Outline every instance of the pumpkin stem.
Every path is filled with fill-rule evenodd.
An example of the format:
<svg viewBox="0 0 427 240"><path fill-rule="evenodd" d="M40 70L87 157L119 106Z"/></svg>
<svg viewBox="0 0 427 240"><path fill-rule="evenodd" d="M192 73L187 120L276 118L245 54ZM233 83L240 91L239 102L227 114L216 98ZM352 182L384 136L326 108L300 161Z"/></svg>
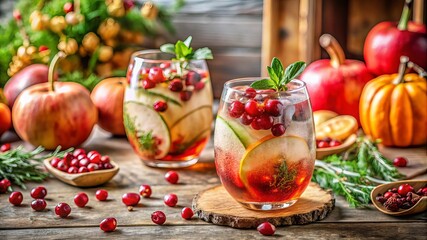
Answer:
<svg viewBox="0 0 427 240"><path fill-rule="evenodd" d="M407 56L401 56L400 58L400 62L398 75L394 81L392 82L397 85L404 82L404 76L408 67L409 59Z"/></svg>
<svg viewBox="0 0 427 240"><path fill-rule="evenodd" d="M412 69L419 74L419 76L423 77L427 77L427 73L423 68L411 61L408 62L408 67Z"/></svg>
<svg viewBox="0 0 427 240"><path fill-rule="evenodd" d="M404 6L401 17L399 21L398 26L397 28L400 30L407 30L408 26L409 16L410 18L412 6L413 4L413 0L406 0Z"/></svg>
<svg viewBox="0 0 427 240"><path fill-rule="evenodd" d="M331 59L331 65L335 68L337 68L345 62L345 56L344 52L342 48L338 42L332 35L328 34L324 34L319 38L319 42L322 48L324 48L327 52Z"/></svg>
<svg viewBox="0 0 427 240"><path fill-rule="evenodd" d="M49 66L48 77L48 81L50 85L49 86L49 91L54 91L54 74L56 66L59 60L66 57L66 55L64 52L60 51L53 57L53 58Z"/></svg>

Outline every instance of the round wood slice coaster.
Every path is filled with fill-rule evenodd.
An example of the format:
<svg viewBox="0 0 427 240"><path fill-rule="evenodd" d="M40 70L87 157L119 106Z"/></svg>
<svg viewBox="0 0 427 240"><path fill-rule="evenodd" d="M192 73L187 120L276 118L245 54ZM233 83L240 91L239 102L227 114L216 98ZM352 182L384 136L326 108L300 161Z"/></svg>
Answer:
<svg viewBox="0 0 427 240"><path fill-rule="evenodd" d="M228 194L223 186L217 186L203 191L196 195L193 200L193 208L200 219L218 225L223 225L235 228L255 228L263 222L268 221L276 226L303 224L307 224L324 219L333 209L335 205L335 200L331 191L324 191L317 183L310 183L309 185L298 201L292 206L282 210L268 211L260 211L250 210L244 207L237 202Z"/></svg>

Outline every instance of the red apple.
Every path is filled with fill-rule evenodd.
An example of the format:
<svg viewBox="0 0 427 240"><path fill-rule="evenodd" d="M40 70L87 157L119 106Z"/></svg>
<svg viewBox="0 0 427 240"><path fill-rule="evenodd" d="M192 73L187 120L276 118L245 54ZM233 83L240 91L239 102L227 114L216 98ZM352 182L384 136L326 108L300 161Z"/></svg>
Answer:
<svg viewBox="0 0 427 240"><path fill-rule="evenodd" d="M11 113L9 107L5 104L0 102L0 137L5 132L11 127Z"/></svg>
<svg viewBox="0 0 427 240"><path fill-rule="evenodd" d="M13 104L20 93L25 89L35 84L46 82L48 81L48 66L41 64L33 64L26 67L17 73L11 78L9 79L4 88L4 94L7 100L9 107L12 108Z"/></svg>
<svg viewBox="0 0 427 240"><path fill-rule="evenodd" d="M126 78L109 78L103 80L95 86L91 94L91 98L98 110L98 125L105 130L113 134L118 135L125 135L125 131L123 123L123 106L124 94L126 83Z"/></svg>
<svg viewBox="0 0 427 240"><path fill-rule="evenodd" d="M59 145L65 148L78 146L88 138L97 120L97 111L96 107L91 100L89 91L80 84L71 82L53 82L53 73L58 58L65 57L64 52L59 52L54 58L49 69L49 82L37 84L26 89L18 96L12 110L12 119L14 127L17 133L23 140L27 141L36 146L40 145L50 150L54 149Z"/></svg>
<svg viewBox="0 0 427 240"><path fill-rule="evenodd" d="M359 122L359 99L363 88L366 83L373 78L363 62L355 60L345 59L344 53L338 42L330 34L325 34L320 37L320 44L330 55L331 59L326 59L318 60L310 64L302 74L301 79L306 83L310 97L313 111L322 110L328 110L333 111L339 114L354 116Z"/></svg>
<svg viewBox="0 0 427 240"><path fill-rule="evenodd" d="M405 2L404 9L399 23L391 22L382 22L373 27L368 34L364 46L364 56L367 67L373 74L378 75L397 73L400 61L400 56L404 55L410 58L412 62L413 62L425 69L427 68L427 41L426 26L422 24L418 24L413 22L408 22L412 1L410 0Z"/></svg>

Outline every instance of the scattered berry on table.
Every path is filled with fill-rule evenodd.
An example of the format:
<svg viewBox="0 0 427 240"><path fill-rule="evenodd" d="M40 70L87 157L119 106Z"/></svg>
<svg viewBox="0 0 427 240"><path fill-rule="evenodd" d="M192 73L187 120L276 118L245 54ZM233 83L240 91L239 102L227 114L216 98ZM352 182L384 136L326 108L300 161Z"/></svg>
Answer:
<svg viewBox="0 0 427 240"><path fill-rule="evenodd" d="M31 202L31 207L36 211L42 211L46 208L47 204L45 200L43 199L36 199Z"/></svg>
<svg viewBox="0 0 427 240"><path fill-rule="evenodd" d="M114 218L107 218L103 220L102 220L100 224L100 229L104 231L105 232L111 232L115 230L117 226L117 220Z"/></svg>
<svg viewBox="0 0 427 240"><path fill-rule="evenodd" d="M47 194L47 190L46 188L42 186L39 186L31 190L30 194L32 198L37 199L44 199Z"/></svg>
<svg viewBox="0 0 427 240"><path fill-rule="evenodd" d="M182 218L188 220L192 218L194 214L192 209L188 207L184 207L181 212L181 214Z"/></svg>
<svg viewBox="0 0 427 240"><path fill-rule="evenodd" d="M95 195L96 199L100 201L104 201L107 200L108 196L108 192L107 191L103 189L100 189L96 191Z"/></svg>
<svg viewBox="0 0 427 240"><path fill-rule="evenodd" d="M71 212L71 207L66 203L58 203L60 204L56 205L55 210L55 214L62 218L66 218Z"/></svg>
<svg viewBox="0 0 427 240"><path fill-rule="evenodd" d="M178 202L178 198L176 194L170 193L172 194L168 194L164 196L164 202L167 206L172 207L176 206L177 202Z"/></svg>
<svg viewBox="0 0 427 240"><path fill-rule="evenodd" d="M87 194L82 192L81 192L76 195L75 195L74 199L74 203L79 207L85 207L89 200L89 198Z"/></svg>
<svg viewBox="0 0 427 240"><path fill-rule="evenodd" d="M156 211L151 214L151 219L155 224L162 225L165 223L166 219L166 215L161 211Z"/></svg>
<svg viewBox="0 0 427 240"><path fill-rule="evenodd" d="M275 226L268 222L262 222L257 228L258 232L259 232L263 235L269 236L274 235L276 229Z"/></svg>
<svg viewBox="0 0 427 240"><path fill-rule="evenodd" d="M168 171L165 175L165 177L166 181L167 181L172 184L176 184L178 182L179 178L179 176L177 172L175 171Z"/></svg>
<svg viewBox="0 0 427 240"><path fill-rule="evenodd" d="M21 192L15 191L16 192L12 192L9 197L9 201L12 205L17 206L21 205L21 204L23 200L23 196Z"/></svg>
<svg viewBox="0 0 427 240"><path fill-rule="evenodd" d="M142 185L139 187L139 191L140 195L144 197L145 198L149 198L151 196L152 192L152 190L150 186L148 185Z"/></svg>

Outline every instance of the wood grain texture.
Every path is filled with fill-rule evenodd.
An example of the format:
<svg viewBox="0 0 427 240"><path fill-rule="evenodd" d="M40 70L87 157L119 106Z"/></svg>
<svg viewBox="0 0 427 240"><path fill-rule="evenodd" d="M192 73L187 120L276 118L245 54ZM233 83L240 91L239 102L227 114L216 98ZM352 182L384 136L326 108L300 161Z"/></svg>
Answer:
<svg viewBox="0 0 427 240"><path fill-rule="evenodd" d="M196 195L193 201L193 208L198 216L203 220L218 225L223 225L235 228L255 228L260 224L267 221L276 226L294 225L307 224L324 219L334 208L335 199L330 191L326 191L320 188L320 186L311 182L305 191L295 204L290 207L283 210L271 211L255 211L247 209L238 203L228 194L223 186L217 186L203 191Z"/></svg>

